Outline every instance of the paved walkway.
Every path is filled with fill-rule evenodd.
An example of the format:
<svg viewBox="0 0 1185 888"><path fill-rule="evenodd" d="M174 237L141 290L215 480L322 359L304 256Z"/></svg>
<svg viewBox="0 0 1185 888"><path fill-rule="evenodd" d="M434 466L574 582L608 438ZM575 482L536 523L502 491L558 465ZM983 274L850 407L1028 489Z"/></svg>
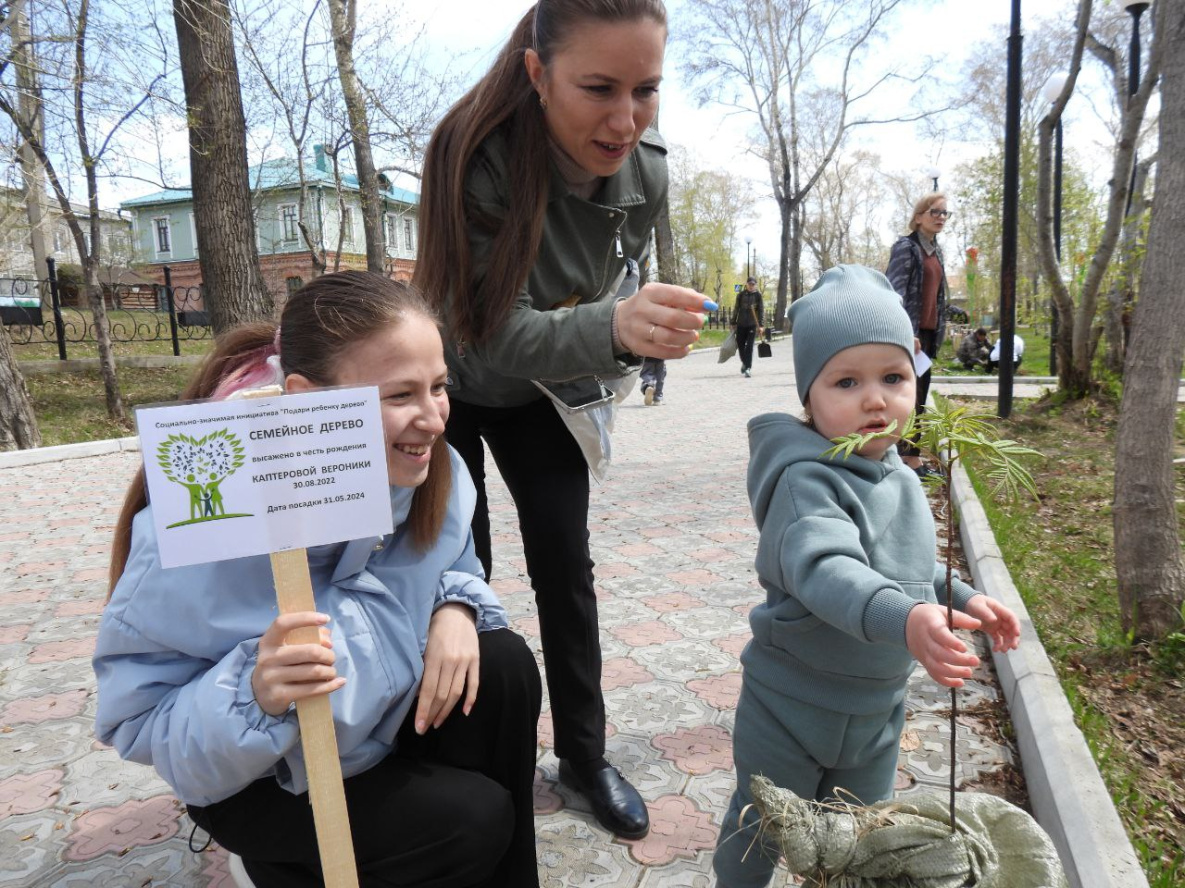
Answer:
<svg viewBox="0 0 1185 888"><path fill-rule="evenodd" d="M747 612L763 596L751 570L757 540L744 489L747 417L768 410L798 410L792 382L789 343L775 343L773 359L758 361L753 379L742 379L736 359L719 366L712 351L670 365L664 406L647 408L635 392L619 412L614 474L593 493L591 531L600 598L609 756L641 790L650 805L653 831L640 842L613 841L592 820L583 801L558 783L547 702L540 725L536 801L540 877L547 888L706 888L712 884L711 853L733 781L730 735L740 683L738 656L748 637ZM147 768L123 762L92 739L95 685L89 662L104 595L110 532L125 482L138 465L138 453L115 454L0 470L0 752L0 883L9 886L231 886L224 852L215 848L196 855L186 845L192 825L165 785ZM898 783L901 794L944 790L948 777L947 694L919 671L911 682ZM539 650L538 625L509 496L497 485L491 490L496 560L494 582L519 630ZM960 781L998 768L1013 755L969 720L957 740ZM999 694L986 667L963 695L964 705ZM1016 397L1036 394L1018 387Z"/></svg>

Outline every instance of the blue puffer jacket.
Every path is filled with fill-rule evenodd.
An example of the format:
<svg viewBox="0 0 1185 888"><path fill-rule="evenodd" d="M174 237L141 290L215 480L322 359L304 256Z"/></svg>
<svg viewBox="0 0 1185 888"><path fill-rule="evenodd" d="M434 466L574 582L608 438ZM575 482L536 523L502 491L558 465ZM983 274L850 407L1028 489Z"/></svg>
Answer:
<svg viewBox="0 0 1185 888"><path fill-rule="evenodd" d="M261 777L272 775L294 794L308 790L295 709L277 718L262 712L250 686L260 638L278 614L269 557L259 556L167 569L160 566L150 506L135 516L129 560L101 622L94 663L98 683L97 738L114 746L123 758L153 766L183 802L203 806L229 797ZM429 621L437 607L458 601L474 608L479 632L507 627L506 613L482 576L469 531L475 500L474 486L459 456L452 451L453 486L441 537L427 553L414 549L404 526L414 489L390 488L395 530L393 536L357 540L307 550L317 610L329 615L337 671L348 681L330 696L344 777L365 771L389 754L419 688Z"/></svg>

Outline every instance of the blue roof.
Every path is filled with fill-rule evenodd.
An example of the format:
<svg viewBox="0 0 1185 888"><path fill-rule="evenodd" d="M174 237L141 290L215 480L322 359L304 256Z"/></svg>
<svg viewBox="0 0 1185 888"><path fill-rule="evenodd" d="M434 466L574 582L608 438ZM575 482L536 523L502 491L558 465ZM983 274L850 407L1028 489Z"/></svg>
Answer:
<svg viewBox="0 0 1185 888"><path fill-rule="evenodd" d="M252 192L299 188L300 178L297 162L292 158L282 158L267 161L247 169ZM191 189L167 189L154 193L122 201L119 207L128 208L189 201L193 199ZM335 187L332 171L319 169L312 158L305 162L304 173L306 183L311 186ZM418 205L419 195L412 191L391 185L386 189L385 196L389 199L411 205ZM342 173L342 185L347 190L360 191L358 177L352 173Z"/></svg>

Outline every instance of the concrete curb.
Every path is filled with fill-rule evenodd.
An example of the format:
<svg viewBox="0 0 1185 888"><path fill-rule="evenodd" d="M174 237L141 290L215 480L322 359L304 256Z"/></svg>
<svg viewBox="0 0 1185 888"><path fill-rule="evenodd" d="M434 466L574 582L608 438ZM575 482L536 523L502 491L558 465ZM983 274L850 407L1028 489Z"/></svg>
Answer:
<svg viewBox="0 0 1185 888"><path fill-rule="evenodd" d="M1071 888L1148 888L1147 879L1083 736L1073 719L1073 712L1005 564L981 504L964 469L956 465L952 480L952 499L958 511L962 544L977 589L1006 604L1021 620L1021 643L1018 650L992 655L1017 737L1021 762L1035 819L1050 834L1062 861Z"/></svg>
<svg viewBox="0 0 1185 888"><path fill-rule="evenodd" d="M0 469L95 456L124 451L134 450L138 451L140 446L138 437L134 436L116 439L107 439L0 453Z"/></svg>

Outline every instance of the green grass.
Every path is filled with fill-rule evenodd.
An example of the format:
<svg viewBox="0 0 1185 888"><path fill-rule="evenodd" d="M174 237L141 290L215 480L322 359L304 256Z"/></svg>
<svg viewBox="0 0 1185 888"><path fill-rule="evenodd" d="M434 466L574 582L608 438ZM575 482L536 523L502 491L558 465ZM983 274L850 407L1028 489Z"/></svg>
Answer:
<svg viewBox="0 0 1185 888"><path fill-rule="evenodd" d="M1179 765L1151 764L1139 751L1144 742L1164 747L1168 756L1180 755L1172 744L1180 742L1180 688L1185 675L1184 644L1171 640L1150 649L1132 647L1121 624L1113 552L1112 510L1116 403L1090 400L1057 406L1021 404L1001 430L1004 436L1041 451L1046 456L1022 460L1037 479L1041 500L994 501L972 462L967 467L1012 576L1056 670L1075 715L1153 887L1180 886L1185 878L1185 830L1177 814L1183 803ZM1185 414L1180 414L1177 429L1185 431Z"/></svg>
<svg viewBox="0 0 1185 888"><path fill-rule="evenodd" d="M1025 350L1017 376L1049 376L1049 362L1051 347L1051 342L1047 335L1038 333L1027 327L1017 327L1017 334L1021 336L1025 344ZM978 375L989 376L983 371L967 371L956 358L954 345L948 338L940 348L935 364L935 369L938 374L961 375Z"/></svg>
<svg viewBox="0 0 1185 888"><path fill-rule="evenodd" d="M128 436L134 433L131 424L123 425L108 418L102 379L97 369L73 373L29 374L26 378L43 444L47 446ZM193 366L177 366L162 369L119 368L118 375L124 405L130 416L134 406L175 400L194 372Z"/></svg>

